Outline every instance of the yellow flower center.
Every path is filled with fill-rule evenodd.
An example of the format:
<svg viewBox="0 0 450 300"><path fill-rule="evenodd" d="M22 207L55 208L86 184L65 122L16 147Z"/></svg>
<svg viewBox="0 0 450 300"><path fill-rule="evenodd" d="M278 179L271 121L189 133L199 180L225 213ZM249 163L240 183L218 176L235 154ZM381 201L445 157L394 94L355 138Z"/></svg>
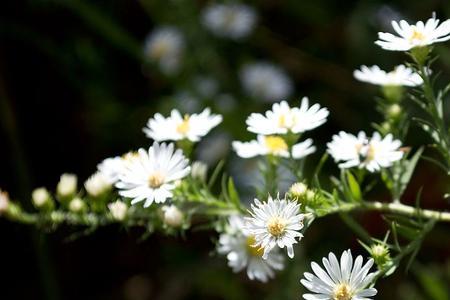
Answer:
<svg viewBox="0 0 450 300"><path fill-rule="evenodd" d="M376 149L373 145L369 145L368 148L366 156L366 159L364 159L368 162L371 161L375 158Z"/></svg>
<svg viewBox="0 0 450 300"><path fill-rule="evenodd" d="M333 295L333 300L351 300L353 295L353 294L350 290L349 286L345 283L340 283L335 289Z"/></svg>
<svg viewBox="0 0 450 300"><path fill-rule="evenodd" d="M410 42L412 42L416 41L421 42L425 40L425 35L421 32L416 29L418 28L414 28L412 33L409 39Z"/></svg>
<svg viewBox="0 0 450 300"><path fill-rule="evenodd" d="M265 143L270 153L275 153L288 150L288 146L284 140L283 138L276 136L266 136L265 139Z"/></svg>
<svg viewBox="0 0 450 300"><path fill-rule="evenodd" d="M247 238L247 250L249 254L255 257L262 257L265 249L259 246L255 246L256 241L254 235L253 237L252 235Z"/></svg>
<svg viewBox="0 0 450 300"><path fill-rule="evenodd" d="M281 236L284 232L286 227L286 222L284 219L277 217L272 217L267 224L267 229L270 234L276 237L277 237Z"/></svg>
<svg viewBox="0 0 450 300"><path fill-rule="evenodd" d="M190 129L190 125L189 123L190 119L189 115L185 115L183 121L179 124L177 126L176 131L181 134L185 136Z"/></svg>
<svg viewBox="0 0 450 300"><path fill-rule="evenodd" d="M165 179L164 175L157 171L156 171L148 177L148 183L151 188L158 188L164 183L164 179Z"/></svg>

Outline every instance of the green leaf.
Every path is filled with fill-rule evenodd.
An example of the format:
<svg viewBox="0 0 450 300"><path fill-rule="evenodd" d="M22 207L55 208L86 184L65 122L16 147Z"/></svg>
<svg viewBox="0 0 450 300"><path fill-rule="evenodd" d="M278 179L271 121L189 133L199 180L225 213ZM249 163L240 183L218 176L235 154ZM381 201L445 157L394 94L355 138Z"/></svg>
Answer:
<svg viewBox="0 0 450 300"><path fill-rule="evenodd" d="M236 207L240 207L240 198L238 193L236 189L232 178L230 177L229 176L228 183L228 194L230 202L232 202Z"/></svg>
<svg viewBox="0 0 450 300"><path fill-rule="evenodd" d="M400 188L398 197L400 198L401 196L404 192L407 186L410 181L416 166L423 152L424 148L420 147L416 152L411 159L408 160L405 168L400 178Z"/></svg>
<svg viewBox="0 0 450 300"><path fill-rule="evenodd" d="M357 181L351 172L347 172L347 180L349 189L351 194L352 200L359 201L363 200L362 199L362 195L360 187Z"/></svg>

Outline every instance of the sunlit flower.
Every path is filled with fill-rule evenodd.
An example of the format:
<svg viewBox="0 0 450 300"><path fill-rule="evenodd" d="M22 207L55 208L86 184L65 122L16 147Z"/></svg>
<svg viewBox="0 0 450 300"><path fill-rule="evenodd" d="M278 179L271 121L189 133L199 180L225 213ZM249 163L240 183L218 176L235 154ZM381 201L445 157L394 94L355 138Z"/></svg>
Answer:
<svg viewBox="0 0 450 300"><path fill-rule="evenodd" d="M263 282L267 282L267 280L274 277L274 270L282 270L284 266L283 262L284 258L280 253L279 249L275 249L268 254L266 259L261 258L264 252L262 248L253 246L256 242L254 236L248 233L244 225L245 221L241 216L234 215L234 216L229 217L229 225L225 233L221 234L219 239L218 252L227 256L228 261L228 265L232 268L234 272L239 272L244 269L246 269L247 276L252 280L256 279Z"/></svg>
<svg viewBox="0 0 450 300"><path fill-rule="evenodd" d="M399 140L394 140L392 134L388 134L383 139L377 131L373 135L369 140L364 132L359 132L358 137L341 131L338 135L334 135L331 142L327 143L328 151L337 163L338 162L343 161L339 165L340 168L349 168L353 167L366 168L369 172L374 172L384 168L390 167L394 162L400 160L403 156L403 152L399 150L401 143Z"/></svg>
<svg viewBox="0 0 450 300"><path fill-rule="evenodd" d="M164 206L162 207L163 215L163 222L167 225L173 227L178 227L182 225L183 224L184 216L181 210L179 209L174 205L169 205L171 206Z"/></svg>
<svg viewBox="0 0 450 300"><path fill-rule="evenodd" d="M363 265L363 258L359 255L354 262L350 249L343 252L339 263L335 255L330 252L328 258L324 257L322 260L325 270L316 263L312 261L311 266L314 274L307 272L303 273L305 278L300 281L306 288L314 294L304 294L303 298L307 300L369 300L378 293L375 288L367 288L376 276L376 272L368 273L373 264L373 259L371 259Z"/></svg>
<svg viewBox="0 0 450 300"><path fill-rule="evenodd" d="M307 97L304 97L301 102L300 107L290 107L286 101L282 101L278 103L273 104L272 110L266 111L265 115L257 113L253 113L247 118L246 122L248 126L247 129L251 132L267 135L274 134L285 134L289 132L298 133L314 129L326 122L329 111L325 108L321 108L319 104L315 104L309 108L309 101Z"/></svg>
<svg viewBox="0 0 450 300"><path fill-rule="evenodd" d="M406 20L401 20L400 22L392 21L392 27L398 35L398 37L390 33L378 32L379 39L375 43L386 50L397 51L407 51L416 47L422 47L440 42L446 41L450 39L450 20L447 20L439 25L439 19L436 19L434 15L433 17L427 20L426 23L419 21L414 25L410 25Z"/></svg>
<svg viewBox="0 0 450 300"><path fill-rule="evenodd" d="M289 258L294 258L293 244L297 243L296 238L300 239L304 236L299 232L303 227L304 214L300 213L300 205L295 201L289 201L285 199L272 199L269 195L268 202L261 202L257 199L255 199L250 211L251 217L246 218L247 222L246 227L250 234L254 235L255 239L255 246L264 249L263 258L266 258L272 249L277 246L281 248L286 247Z"/></svg>
<svg viewBox="0 0 450 300"><path fill-rule="evenodd" d="M239 39L248 36L255 26L257 19L257 15L253 8L246 5L233 3L231 4L211 4L205 8L202 14L202 21L206 28L212 32L216 36L234 39Z"/></svg>
<svg viewBox="0 0 450 300"><path fill-rule="evenodd" d="M147 126L143 130L146 135L156 141L164 141L171 140L175 141L185 139L195 142L199 141L204 136L213 128L217 126L222 120L222 115L211 114L210 109L206 107L200 114L184 115L184 117L175 109L171 111L171 115L166 118L158 113L152 118L148 120Z"/></svg>
<svg viewBox="0 0 450 300"><path fill-rule="evenodd" d="M290 153L289 147L285 140L281 136L271 135L266 136L262 135L258 135L256 140L253 140L249 142L244 142L236 141L232 142L232 146L237 155L243 158L249 158L262 155L271 155L283 157L291 157L298 159L306 156L314 152L316 148L311 144L313 143L312 139L308 139L304 141L294 145Z"/></svg>
<svg viewBox="0 0 450 300"><path fill-rule="evenodd" d="M65 173L66 174L62 174L56 188L58 196L59 196L63 198L69 197L75 194L77 190L77 180L78 182L77 176L73 174L69 174Z"/></svg>
<svg viewBox="0 0 450 300"><path fill-rule="evenodd" d="M145 55L152 61L157 62L163 73L171 74L179 70L185 44L183 35L178 28L171 26L164 26L154 30L153 32L149 34L145 41L144 48Z"/></svg>
<svg viewBox="0 0 450 300"><path fill-rule="evenodd" d="M389 72L382 70L377 66L368 67L363 65L360 70L354 70L354 77L360 81L382 86L416 86L421 85L423 81L419 74L415 72L410 68L403 65L396 66L393 71Z"/></svg>
<svg viewBox="0 0 450 300"><path fill-rule="evenodd" d="M110 190L112 186L109 180L101 172L97 172L87 179L84 185L86 190L89 195L93 197L97 197L105 193Z"/></svg>
<svg viewBox="0 0 450 300"><path fill-rule="evenodd" d="M108 204L108 208L113 218L118 221L122 221L126 218L128 210L128 206L123 202L119 200L116 201Z"/></svg>
<svg viewBox="0 0 450 300"><path fill-rule="evenodd" d="M144 207L148 207L154 202L159 203L163 203L167 198L172 197L172 191L175 187L175 181L179 180L189 174L190 168L188 165L188 161L183 154L181 150L175 150L173 144L166 145L165 143L161 144L154 142L148 151L141 148L138 152L138 159L135 159L119 176L119 180L116 184L116 188L120 189L119 193L124 197L132 198L131 205L145 200Z"/></svg>
<svg viewBox="0 0 450 300"><path fill-rule="evenodd" d="M293 90L293 83L286 73L279 67L269 63L261 62L245 65L240 72L240 78L245 92L250 96L265 101L272 102L289 97Z"/></svg>

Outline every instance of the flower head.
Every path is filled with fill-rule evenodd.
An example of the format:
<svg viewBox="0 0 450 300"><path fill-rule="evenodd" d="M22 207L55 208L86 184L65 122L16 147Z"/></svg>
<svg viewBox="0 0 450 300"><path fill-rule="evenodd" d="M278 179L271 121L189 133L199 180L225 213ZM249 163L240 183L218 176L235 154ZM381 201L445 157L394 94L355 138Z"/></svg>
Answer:
<svg viewBox="0 0 450 300"><path fill-rule="evenodd" d="M202 14L202 20L205 27L215 35L221 37L229 38L237 40L249 35L255 26L257 19L257 15L253 8L242 4L212 4L205 8Z"/></svg>
<svg viewBox="0 0 450 300"><path fill-rule="evenodd" d="M158 63L161 69L161 71L167 74L171 74L178 71L185 44L183 35L178 28L170 26L164 26L154 30L145 40L144 49L145 54L150 60Z"/></svg>
<svg viewBox="0 0 450 300"><path fill-rule="evenodd" d="M218 252L227 256L229 266L236 272L246 269L248 277L252 280L256 279L265 283L270 278L274 278L274 270L282 270L284 266L283 264L284 258L278 249L275 249L268 254L266 259L262 258L264 252L262 248L255 246L255 237L246 230L244 218L242 216L234 215L228 218L229 225L225 233L221 234L219 240Z"/></svg>
<svg viewBox="0 0 450 300"><path fill-rule="evenodd" d="M211 114L210 109L206 108L202 113L182 116L178 110L172 110L170 116L166 118L158 113L152 118L148 120L147 126L143 130L146 135L156 141L164 141L171 140L176 141L184 139L187 139L193 142L197 142L213 128L222 122L222 116L220 115Z"/></svg>
<svg viewBox="0 0 450 300"><path fill-rule="evenodd" d="M257 113L252 113L247 119L248 130L255 133L268 135L273 134L299 133L314 129L326 122L329 111L325 108L321 108L319 104L315 104L309 107L309 101L307 97L304 97L301 102L300 107L290 107L286 101L282 101L278 103L273 104L272 110L266 111L265 115Z"/></svg>
<svg viewBox="0 0 450 300"><path fill-rule="evenodd" d="M410 68L403 65L396 66L393 71L387 72L381 69L377 66L368 67L363 65L360 70L354 70L354 77L360 81L382 86L412 86L410 87L421 85L423 81L419 74L415 72Z"/></svg>
<svg viewBox="0 0 450 300"><path fill-rule="evenodd" d="M312 139L308 139L304 141L294 145L290 151L288 144L281 136L271 135L263 136L265 135L258 135L256 140L253 140L249 142L243 142L235 141L231 144L233 148L239 156L245 158L249 158L261 155L270 155L282 157L291 157L298 159L302 158L314 152L317 149L311 144L313 143Z"/></svg>
<svg viewBox="0 0 450 300"><path fill-rule="evenodd" d="M436 19L435 16L427 20L426 23L419 21L414 25L410 25L406 20L401 20L400 22L392 21L392 26L394 30L398 35L398 37L390 33L378 32L379 39L375 43L386 50L397 51L406 51L418 47L422 47L441 42L446 41L450 39L450 20L447 20L439 25L439 19Z"/></svg>
<svg viewBox="0 0 450 300"><path fill-rule="evenodd" d="M164 206L162 207L163 215L163 220L166 225L173 227L179 227L183 224L184 216L182 211L174 205L169 205L171 206Z"/></svg>
<svg viewBox="0 0 450 300"><path fill-rule="evenodd" d="M66 173L61 175L60 180L57 185L57 193L59 197L65 198L69 197L75 194L77 189L77 184L78 180L76 175L72 174L68 174Z"/></svg>
<svg viewBox="0 0 450 300"><path fill-rule="evenodd" d="M240 70L240 77L244 90L249 96L269 102L279 101L281 99L289 97L293 90L293 83L286 73L279 67L266 62L257 63L246 65Z"/></svg>
<svg viewBox="0 0 450 300"><path fill-rule="evenodd" d="M32 202L35 207L39 209L43 208L46 206L52 206L52 199L50 194L46 188L42 187L41 188L37 188L33 190L32 195Z"/></svg>
<svg viewBox="0 0 450 300"><path fill-rule="evenodd" d="M95 197L102 195L111 189L112 186L109 180L101 172L97 172L87 179L84 185L87 192L90 196Z"/></svg>
<svg viewBox="0 0 450 300"><path fill-rule="evenodd" d="M373 264L373 258L363 265L363 260L362 256L358 256L354 262L350 249L343 252L339 263L335 255L330 252L328 256L328 260L325 256L322 260L325 270L316 263L312 261L311 266L314 274L307 272L303 273L305 278L300 281L306 288L315 294L304 294L303 298L307 300L322 300L326 299L335 300L369 300L378 293L375 288L367 288L377 274L375 273L368 273Z"/></svg>
<svg viewBox="0 0 450 300"><path fill-rule="evenodd" d="M172 197L172 191L175 187L175 181L181 179L190 173L190 168L188 165L188 161L183 154L181 150L175 150L173 144L155 143L147 151L143 149L139 149L137 158L124 169L123 173L119 175L119 180L115 185L120 191L118 193L124 197L132 198L132 205L145 200L144 207L148 207L154 202L159 203L163 203L167 198Z"/></svg>
<svg viewBox="0 0 450 300"><path fill-rule="evenodd" d="M128 206L123 202L119 200L116 201L108 204L108 208L113 218L118 221L121 221L125 219L128 211Z"/></svg>
<svg viewBox="0 0 450 300"><path fill-rule="evenodd" d="M255 247L259 247L264 249L263 258L266 258L272 249L276 246L282 248L286 247L288 255L291 259L294 255L293 244L297 243L296 238L300 239L304 236L299 232L303 227L304 214L300 213L300 204L294 201L273 199L270 195L267 202L261 202L257 199L255 199L250 211L251 217L247 217L247 229L250 234L254 235L255 239Z"/></svg>

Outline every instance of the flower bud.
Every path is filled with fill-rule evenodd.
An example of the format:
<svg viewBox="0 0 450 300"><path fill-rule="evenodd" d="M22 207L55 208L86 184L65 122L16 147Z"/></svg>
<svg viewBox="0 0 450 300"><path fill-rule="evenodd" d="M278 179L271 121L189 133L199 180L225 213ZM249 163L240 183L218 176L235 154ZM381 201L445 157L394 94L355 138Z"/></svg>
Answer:
<svg viewBox="0 0 450 300"><path fill-rule="evenodd" d="M35 208L45 210L50 210L54 208L54 204L52 199L51 196L46 188L43 187L35 189L32 193L32 202L35 207Z"/></svg>
<svg viewBox="0 0 450 300"><path fill-rule="evenodd" d="M105 176L102 173L98 172L89 177L86 181L84 185L85 188L88 194L93 197L96 198L105 194L110 190L112 186Z"/></svg>
<svg viewBox="0 0 450 300"><path fill-rule="evenodd" d="M301 182L297 182L292 185L289 190L289 194L292 198L296 198L299 199L303 198L308 190L308 189L307 185Z"/></svg>
<svg viewBox="0 0 450 300"><path fill-rule="evenodd" d="M77 197L75 197L69 202L69 206L68 206L70 211L76 213L81 213L85 211L86 211L87 207L84 201L81 199Z"/></svg>
<svg viewBox="0 0 450 300"><path fill-rule="evenodd" d="M182 212L175 206L173 205L169 205L171 206L164 206L162 207L163 215L163 222L167 225L173 227L179 227L182 225L184 217Z"/></svg>
<svg viewBox="0 0 450 300"><path fill-rule="evenodd" d="M114 219L118 221L122 221L126 218L128 210L128 206L123 202L119 200L116 200L118 201L109 204L108 207L111 214Z"/></svg>
<svg viewBox="0 0 450 300"><path fill-rule="evenodd" d="M378 266L383 266L389 262L391 261L391 259L388 247L384 244L374 244L376 245L372 245L370 249L370 253L375 262Z"/></svg>
<svg viewBox="0 0 450 300"><path fill-rule="evenodd" d="M397 104L393 104L389 106L387 110L387 113L389 117L394 119L400 116L401 115L402 109L400 105Z"/></svg>
<svg viewBox="0 0 450 300"><path fill-rule="evenodd" d="M77 190L77 176L73 174L70 174L66 173L62 175L61 174L60 180L58 183L57 188L57 192L58 196L62 198L64 200L71 197L71 196L76 195L75 194Z"/></svg>
<svg viewBox="0 0 450 300"><path fill-rule="evenodd" d="M10 205L10 201L8 193L1 190L0 191L0 215L2 215L6 213L7 212Z"/></svg>
<svg viewBox="0 0 450 300"><path fill-rule="evenodd" d="M198 180L204 182L206 181L207 173L207 164L204 163L200 161L196 161L192 164L191 169L191 175L193 178Z"/></svg>

